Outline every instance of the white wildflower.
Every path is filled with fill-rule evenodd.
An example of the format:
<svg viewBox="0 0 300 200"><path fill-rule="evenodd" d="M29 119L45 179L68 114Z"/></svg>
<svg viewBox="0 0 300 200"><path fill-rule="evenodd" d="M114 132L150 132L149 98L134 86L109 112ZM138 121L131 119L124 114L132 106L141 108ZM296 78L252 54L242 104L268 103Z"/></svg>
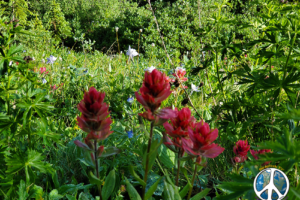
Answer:
<svg viewBox="0 0 300 200"><path fill-rule="evenodd" d="M108 72L109 71L110 73L112 69L111 68L111 64L109 64Z"/></svg>
<svg viewBox="0 0 300 200"><path fill-rule="evenodd" d="M140 29L141 34L143 30L144 29Z"/></svg>
<svg viewBox="0 0 300 200"><path fill-rule="evenodd" d="M119 28L117 27L115 27L116 32L118 32Z"/></svg>
<svg viewBox="0 0 300 200"><path fill-rule="evenodd" d="M43 58L41 61L44 65L45 61Z"/></svg>
<svg viewBox="0 0 300 200"><path fill-rule="evenodd" d="M45 84L48 82L46 80L43 76L42 81L42 83Z"/></svg>
<svg viewBox="0 0 300 200"><path fill-rule="evenodd" d="M130 56L129 57L129 60L132 59L132 61L134 56L138 56L139 55L135 49L131 49L130 45L129 48L127 52L126 51L126 55Z"/></svg>
<svg viewBox="0 0 300 200"><path fill-rule="evenodd" d="M143 70L150 72L151 73L155 68L156 67L153 66L149 67Z"/></svg>
<svg viewBox="0 0 300 200"><path fill-rule="evenodd" d="M47 58L47 64L53 64L57 58L51 55L49 56L51 57Z"/></svg>
<svg viewBox="0 0 300 200"><path fill-rule="evenodd" d="M192 95L193 92L196 91L194 92L199 92L200 91L198 86L197 86L193 84L191 84L191 88L192 90L190 95Z"/></svg>
<svg viewBox="0 0 300 200"><path fill-rule="evenodd" d="M153 47L155 47L155 44L153 43L150 45Z"/></svg>
<svg viewBox="0 0 300 200"><path fill-rule="evenodd" d="M10 67L13 63L13 61L10 61L9 64Z"/></svg>

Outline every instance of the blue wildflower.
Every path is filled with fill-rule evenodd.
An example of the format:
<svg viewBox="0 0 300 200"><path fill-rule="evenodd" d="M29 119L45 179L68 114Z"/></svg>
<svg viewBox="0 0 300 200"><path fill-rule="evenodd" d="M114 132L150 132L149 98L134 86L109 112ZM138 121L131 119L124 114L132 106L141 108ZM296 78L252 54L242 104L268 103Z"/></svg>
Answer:
<svg viewBox="0 0 300 200"><path fill-rule="evenodd" d="M88 72L88 69L87 69L82 72L85 74L89 73Z"/></svg>
<svg viewBox="0 0 300 200"><path fill-rule="evenodd" d="M133 131L131 130L129 131L127 131L128 137L128 138L132 138L133 136Z"/></svg>
<svg viewBox="0 0 300 200"><path fill-rule="evenodd" d="M127 99L127 102L131 104L133 103L134 99L135 98L131 97Z"/></svg>
<svg viewBox="0 0 300 200"><path fill-rule="evenodd" d="M23 53L27 52L25 51L27 50L23 50Z"/></svg>

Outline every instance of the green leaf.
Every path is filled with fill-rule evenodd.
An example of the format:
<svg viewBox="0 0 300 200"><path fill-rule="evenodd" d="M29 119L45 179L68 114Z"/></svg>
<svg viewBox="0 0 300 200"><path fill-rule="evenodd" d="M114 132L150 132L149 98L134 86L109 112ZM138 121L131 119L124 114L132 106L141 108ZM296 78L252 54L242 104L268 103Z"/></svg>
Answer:
<svg viewBox="0 0 300 200"><path fill-rule="evenodd" d="M102 185L102 181L93 174L92 171L89 171L88 176L89 180L91 184Z"/></svg>
<svg viewBox="0 0 300 200"><path fill-rule="evenodd" d="M20 190L16 193L19 195L19 200L26 200L29 195L26 191L26 188L25 183L22 179L20 182L19 189Z"/></svg>
<svg viewBox="0 0 300 200"><path fill-rule="evenodd" d="M56 189L52 190L49 194L49 196L51 200L55 200L63 198L63 196L59 194L58 195L58 191L59 190Z"/></svg>
<svg viewBox="0 0 300 200"><path fill-rule="evenodd" d="M89 199L85 193L83 192L82 191L79 195L79 196L78 200L89 200Z"/></svg>
<svg viewBox="0 0 300 200"><path fill-rule="evenodd" d="M129 170L131 174L141 185L145 187L146 185L146 183L137 175L139 174L136 174L135 170L134 172L134 167L130 165L129 168Z"/></svg>
<svg viewBox="0 0 300 200"><path fill-rule="evenodd" d="M121 150L116 147L109 147L105 148L101 155L102 156L97 157L99 158L103 158L114 155L120 152L120 151Z"/></svg>
<svg viewBox="0 0 300 200"><path fill-rule="evenodd" d="M152 142L149 154L149 162L148 169L151 170L156 158L158 152L158 148L159 148L163 141L162 138L159 142L159 139L157 139ZM147 149L146 147L144 152L143 159L143 166L145 169L146 165L147 153Z"/></svg>
<svg viewBox="0 0 300 200"><path fill-rule="evenodd" d="M128 192L129 196L131 200L142 200L140 196L136 190L128 180L129 179L125 178L126 184L126 188Z"/></svg>
<svg viewBox="0 0 300 200"><path fill-rule="evenodd" d="M58 181L57 171L56 171L52 174L52 178L55 188L59 188L60 185Z"/></svg>
<svg viewBox="0 0 300 200"><path fill-rule="evenodd" d="M220 196L216 197L215 200L234 200L239 197L241 197L244 193L244 191L238 191L231 194L222 196Z"/></svg>
<svg viewBox="0 0 300 200"><path fill-rule="evenodd" d="M75 197L68 194L66 194L67 199L70 200L76 200L76 198Z"/></svg>
<svg viewBox="0 0 300 200"><path fill-rule="evenodd" d="M209 188L207 188L205 189L191 198L190 200L198 200L203 198L209 193L211 189Z"/></svg>
<svg viewBox="0 0 300 200"><path fill-rule="evenodd" d="M191 189L190 183L187 183L185 187L180 191L180 197L183 198L186 196L189 191L190 187Z"/></svg>
<svg viewBox="0 0 300 200"><path fill-rule="evenodd" d="M175 157L175 153L169 149L164 145L161 145L159 149L159 158L162 164L163 163L167 168L172 169L174 167L175 163L174 164Z"/></svg>
<svg viewBox="0 0 300 200"><path fill-rule="evenodd" d="M164 199L173 200L181 200L180 194L178 192L178 188L177 186L173 186L165 181L165 189L163 193Z"/></svg>
<svg viewBox="0 0 300 200"><path fill-rule="evenodd" d="M115 170L111 170L107 177L106 176L104 187L103 185L102 195L104 200L107 200L109 198L113 191L115 187L116 178L115 174Z"/></svg>
<svg viewBox="0 0 300 200"><path fill-rule="evenodd" d="M146 200L150 198L156 190L157 187L159 183L163 177L160 177L148 190L145 195L145 198Z"/></svg>

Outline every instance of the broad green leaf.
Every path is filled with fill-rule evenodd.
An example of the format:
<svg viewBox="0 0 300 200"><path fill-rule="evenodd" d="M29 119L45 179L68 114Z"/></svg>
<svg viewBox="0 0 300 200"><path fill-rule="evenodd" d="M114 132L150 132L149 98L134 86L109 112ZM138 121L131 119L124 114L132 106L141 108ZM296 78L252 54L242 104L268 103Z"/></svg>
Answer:
<svg viewBox="0 0 300 200"><path fill-rule="evenodd" d="M129 196L131 200L142 200L140 196L136 190L128 180L129 179L125 178L126 184L126 188L128 192Z"/></svg>
<svg viewBox="0 0 300 200"><path fill-rule="evenodd" d="M163 177L160 177L148 190L145 195L145 198L146 200L150 198L156 190L157 187L159 183Z"/></svg>
<svg viewBox="0 0 300 200"><path fill-rule="evenodd" d="M173 200L181 200L180 194L178 192L178 188L177 186L173 186L165 181L165 189L163 193L164 199Z"/></svg>
<svg viewBox="0 0 300 200"><path fill-rule="evenodd" d="M115 174L115 170L111 170L107 177L106 177L102 192L103 199L106 200L109 198L113 191L115 187L116 178Z"/></svg>
<svg viewBox="0 0 300 200"><path fill-rule="evenodd" d="M93 174L91 170L88 174L88 177L91 184L102 185L102 181Z"/></svg>
<svg viewBox="0 0 300 200"><path fill-rule="evenodd" d="M113 146L105 148L104 149L104 150L101 155L100 157L99 155L99 158L103 158L114 155L120 152L120 151L121 150L116 147L111 147Z"/></svg>
<svg viewBox="0 0 300 200"><path fill-rule="evenodd" d="M89 199L85 193L83 192L82 191L79 195L78 200L89 200Z"/></svg>
<svg viewBox="0 0 300 200"><path fill-rule="evenodd" d="M144 180L142 180L134 170L134 167L130 165L129 168L129 170L131 174L142 186L146 186L146 182L145 184Z"/></svg>
<svg viewBox="0 0 300 200"><path fill-rule="evenodd" d="M49 198L52 200L55 200L63 198L63 196L59 194L57 189L52 190L49 194Z"/></svg>
<svg viewBox="0 0 300 200"><path fill-rule="evenodd" d="M66 194L67 199L70 200L76 200L76 198L75 197L68 194Z"/></svg>
<svg viewBox="0 0 300 200"><path fill-rule="evenodd" d="M214 199L219 200L234 200L238 198L239 197L244 196L242 195L246 192L242 191L238 191L231 194L222 196L215 197L217 198Z"/></svg>
<svg viewBox="0 0 300 200"><path fill-rule="evenodd" d="M189 191L189 190L191 187L190 183L187 183L185 187L180 191L180 197L183 198L186 196Z"/></svg>
<svg viewBox="0 0 300 200"><path fill-rule="evenodd" d="M211 189L209 188L207 188L205 189L191 198L190 200L198 200L203 198L209 193Z"/></svg>

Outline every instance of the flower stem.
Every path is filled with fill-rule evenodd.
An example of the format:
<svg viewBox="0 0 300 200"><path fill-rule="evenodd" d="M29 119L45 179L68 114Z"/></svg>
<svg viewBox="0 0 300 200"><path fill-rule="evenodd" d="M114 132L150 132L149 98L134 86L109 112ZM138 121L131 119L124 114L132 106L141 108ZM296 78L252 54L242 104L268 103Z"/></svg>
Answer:
<svg viewBox="0 0 300 200"><path fill-rule="evenodd" d="M148 167L149 163L149 154L151 146L152 141L153 131L154 124L152 121L150 131L150 137L148 143L147 153L146 162L145 171L144 182L147 183L147 179L149 168L148 169L149 165ZM145 196L146 184L143 188L142 195L142 200L145 200Z"/></svg>
<svg viewBox="0 0 300 200"><path fill-rule="evenodd" d="M118 46L118 52L120 56L120 50L118 36L118 32L116 30L116 35Z"/></svg>
<svg viewBox="0 0 300 200"><path fill-rule="evenodd" d="M178 170L177 168L176 182L176 186L178 186L179 179L180 165L180 157L181 151L178 152L177 166Z"/></svg>
<svg viewBox="0 0 300 200"><path fill-rule="evenodd" d="M191 185L192 183L192 187L190 188L187 200L189 200L190 199L193 188L195 177L197 172L197 168L198 166L199 165L195 164L195 168L192 180Z"/></svg>
<svg viewBox="0 0 300 200"><path fill-rule="evenodd" d="M98 141L94 140L94 145L95 149L94 154L95 157L96 171L97 178L99 178L99 172L98 165L97 150L97 142ZM100 200L103 200L102 195L101 189L101 185L98 185L98 189L100 197Z"/></svg>

